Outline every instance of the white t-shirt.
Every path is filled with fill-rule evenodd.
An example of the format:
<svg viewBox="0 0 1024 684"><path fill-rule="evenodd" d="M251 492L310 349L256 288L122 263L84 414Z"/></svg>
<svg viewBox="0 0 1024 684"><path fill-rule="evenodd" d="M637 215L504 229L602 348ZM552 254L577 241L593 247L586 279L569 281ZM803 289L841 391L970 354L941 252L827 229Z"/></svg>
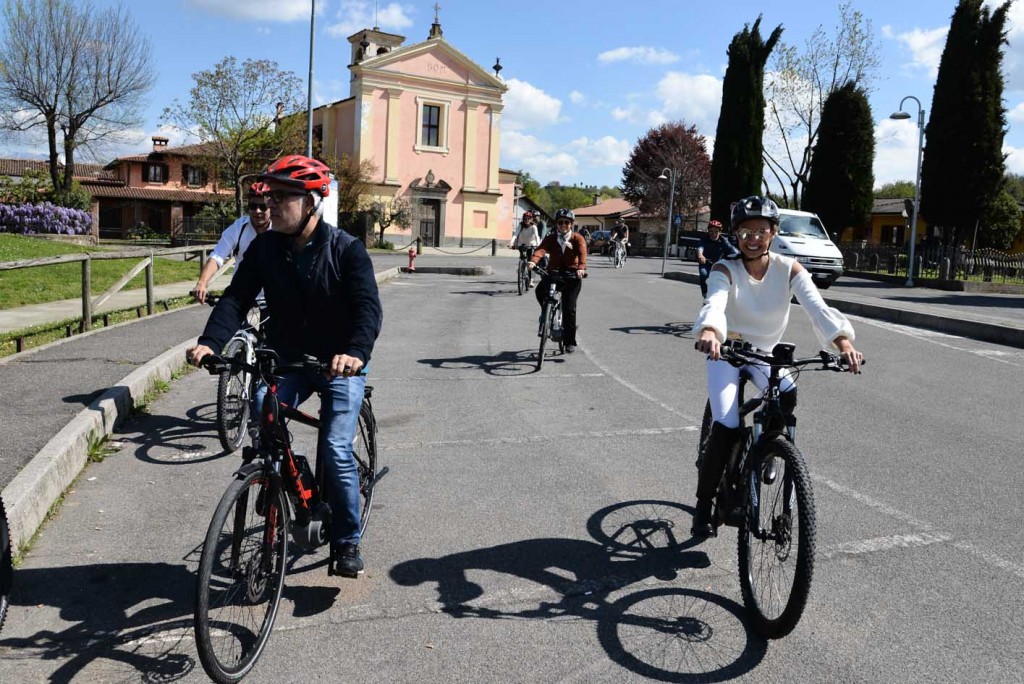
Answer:
<svg viewBox="0 0 1024 684"><path fill-rule="evenodd" d="M524 246L537 247L540 243L540 239L536 225L536 223L528 227L520 225L512 244L516 247Z"/></svg>
<svg viewBox="0 0 1024 684"><path fill-rule="evenodd" d="M770 351L782 339L788 324L791 299L794 295L807 314L823 349L835 349L833 342L839 335L854 340L854 331L849 321L841 312L827 306L808 273L804 270L794 278L789 278L795 259L774 253L769 253L769 266L763 279L758 281L747 272L741 259L724 259L716 263L726 267L732 279L714 269L707 280L708 294L693 327L697 335L704 328L712 328L721 342L728 338L745 340L761 350Z"/></svg>
<svg viewBox="0 0 1024 684"><path fill-rule="evenodd" d="M248 215L244 215L238 219L226 228L217 244L210 254L210 258L216 261L219 267L232 256L235 256L235 272L240 267L245 251L257 234Z"/></svg>

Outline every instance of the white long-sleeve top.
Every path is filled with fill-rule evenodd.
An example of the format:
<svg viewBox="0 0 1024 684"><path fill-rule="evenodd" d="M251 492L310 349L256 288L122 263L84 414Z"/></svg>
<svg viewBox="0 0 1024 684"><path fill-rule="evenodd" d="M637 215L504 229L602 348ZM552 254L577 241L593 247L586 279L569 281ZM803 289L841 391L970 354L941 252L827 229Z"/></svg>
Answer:
<svg viewBox="0 0 1024 684"><path fill-rule="evenodd" d="M224 230L217 244L211 252L209 257L217 262L218 266L222 266L231 256L235 256L235 273L239 268L246 250L257 234L248 215L243 215Z"/></svg>
<svg viewBox="0 0 1024 684"><path fill-rule="evenodd" d="M518 247L522 246L537 247L540 243L540 239L536 224L527 227L520 225L513 240L513 246Z"/></svg>
<svg viewBox="0 0 1024 684"><path fill-rule="evenodd" d="M794 294L809 317L822 349L837 349L833 341L841 335L854 340L854 330L848 319L836 309L827 306L808 273L804 270L791 279L790 275L795 259L769 252L769 266L763 279L758 281L747 272L741 259L727 259L716 262L728 268L730 279L723 273L713 269L707 281L708 292L705 302L694 324L694 330L698 333L706 327L714 330L719 341L739 338L769 352L782 338L788 325L791 299Z"/></svg>

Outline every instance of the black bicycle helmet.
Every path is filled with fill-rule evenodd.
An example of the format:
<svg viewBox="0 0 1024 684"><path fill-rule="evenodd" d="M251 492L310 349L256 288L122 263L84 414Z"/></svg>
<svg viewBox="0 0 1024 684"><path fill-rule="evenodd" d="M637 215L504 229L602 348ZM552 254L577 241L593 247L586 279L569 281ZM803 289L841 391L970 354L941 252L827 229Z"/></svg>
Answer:
<svg viewBox="0 0 1024 684"><path fill-rule="evenodd" d="M756 218L763 218L768 220L775 226L779 226L779 210L777 204L768 197L758 196L750 196L735 203L731 211L730 227L733 231L745 220Z"/></svg>
<svg viewBox="0 0 1024 684"><path fill-rule="evenodd" d="M556 211L555 216L555 220L563 219L567 219L574 222L575 218L573 211L567 208L561 208Z"/></svg>

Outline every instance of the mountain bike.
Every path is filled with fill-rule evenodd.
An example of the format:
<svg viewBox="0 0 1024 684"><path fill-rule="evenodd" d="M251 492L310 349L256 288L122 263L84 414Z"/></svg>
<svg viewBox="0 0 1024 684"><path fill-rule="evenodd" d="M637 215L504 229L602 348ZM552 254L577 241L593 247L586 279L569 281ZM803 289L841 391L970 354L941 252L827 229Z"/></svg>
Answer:
<svg viewBox="0 0 1024 684"><path fill-rule="evenodd" d="M258 387L258 378L251 373L232 367L220 373L218 381L216 423L219 441L226 454L234 453L241 446L247 434L259 422L252 412L252 401ZM221 351L222 356L236 358L250 365L255 364L255 350L263 346L265 339L262 331L268 319L264 308L259 305L250 308L245 325L234 334ZM219 300L219 295L207 295L206 302L213 307Z"/></svg>
<svg viewBox="0 0 1024 684"><path fill-rule="evenodd" d="M10 531L2 499L0 499L0 630L3 626L9 605L13 574L12 547Z"/></svg>
<svg viewBox="0 0 1024 684"><path fill-rule="evenodd" d="M747 343L727 342L721 347L722 359L742 368L739 398L742 435L739 448L731 455L719 486L712 518L716 529L722 524L738 528L738 559L742 598L756 631L766 638L780 638L790 633L798 622L806 605L813 575L816 538L815 508L810 476L804 458L795 445L795 416L784 412L780 402L782 370L791 368L797 376L803 370L847 371L846 365L840 357L824 351L813 357L794 359L795 345L780 343L769 353L757 350ZM768 385L765 392L745 401L744 392L752 373L767 373ZM711 424L710 403L705 409L698 451L698 470L702 462Z"/></svg>
<svg viewBox="0 0 1024 684"><path fill-rule="evenodd" d="M293 420L319 429L320 420L280 401L277 396L279 377L290 372L324 372L329 366L310 356L298 363L282 363L273 349L257 348L253 365L234 357L206 356L201 365L214 375L233 368L253 374L268 385L252 445L243 448L243 463L219 502L206 534L198 572L194 625L200 659L208 675L217 682L237 682L251 670L264 649L275 620L284 585L289 538L303 549L312 550L328 543L331 509L326 497L322 458L318 455L314 472L304 456L293 452L288 422ZM361 500L360 531L366 530L376 485L389 469L377 470L377 429L371 401L373 388L367 385L360 411L353 449L358 471Z"/></svg>
<svg viewBox="0 0 1024 684"><path fill-rule="evenodd" d="M529 259L532 254L533 247L518 247L520 255L517 270L517 278L518 294L522 295L532 287L532 274L527 265Z"/></svg>
<svg viewBox="0 0 1024 684"><path fill-rule="evenodd" d="M550 272L539 266L532 269L544 277L550 278L549 290L543 303L538 332L540 339L537 366L538 372L544 364L546 343L549 339L558 343L560 353L564 353L565 349L562 322L562 297L557 285L561 283L578 280L578 276L574 272Z"/></svg>

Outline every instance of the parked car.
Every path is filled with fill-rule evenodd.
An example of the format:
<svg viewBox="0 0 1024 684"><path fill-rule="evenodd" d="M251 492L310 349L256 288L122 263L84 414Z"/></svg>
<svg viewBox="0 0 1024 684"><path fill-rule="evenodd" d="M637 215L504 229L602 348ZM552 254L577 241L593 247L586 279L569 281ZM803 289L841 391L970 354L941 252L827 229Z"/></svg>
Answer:
<svg viewBox="0 0 1024 684"><path fill-rule="evenodd" d="M610 238L610 231L602 230L592 231L587 247L589 253L602 254L607 252L607 249Z"/></svg>
<svg viewBox="0 0 1024 684"><path fill-rule="evenodd" d="M795 258L799 262L807 269L816 285L821 289L826 289L843 274L844 261L842 254L829 237L819 217L813 213L784 209L780 209L780 224L778 236L772 241L771 251Z"/></svg>

